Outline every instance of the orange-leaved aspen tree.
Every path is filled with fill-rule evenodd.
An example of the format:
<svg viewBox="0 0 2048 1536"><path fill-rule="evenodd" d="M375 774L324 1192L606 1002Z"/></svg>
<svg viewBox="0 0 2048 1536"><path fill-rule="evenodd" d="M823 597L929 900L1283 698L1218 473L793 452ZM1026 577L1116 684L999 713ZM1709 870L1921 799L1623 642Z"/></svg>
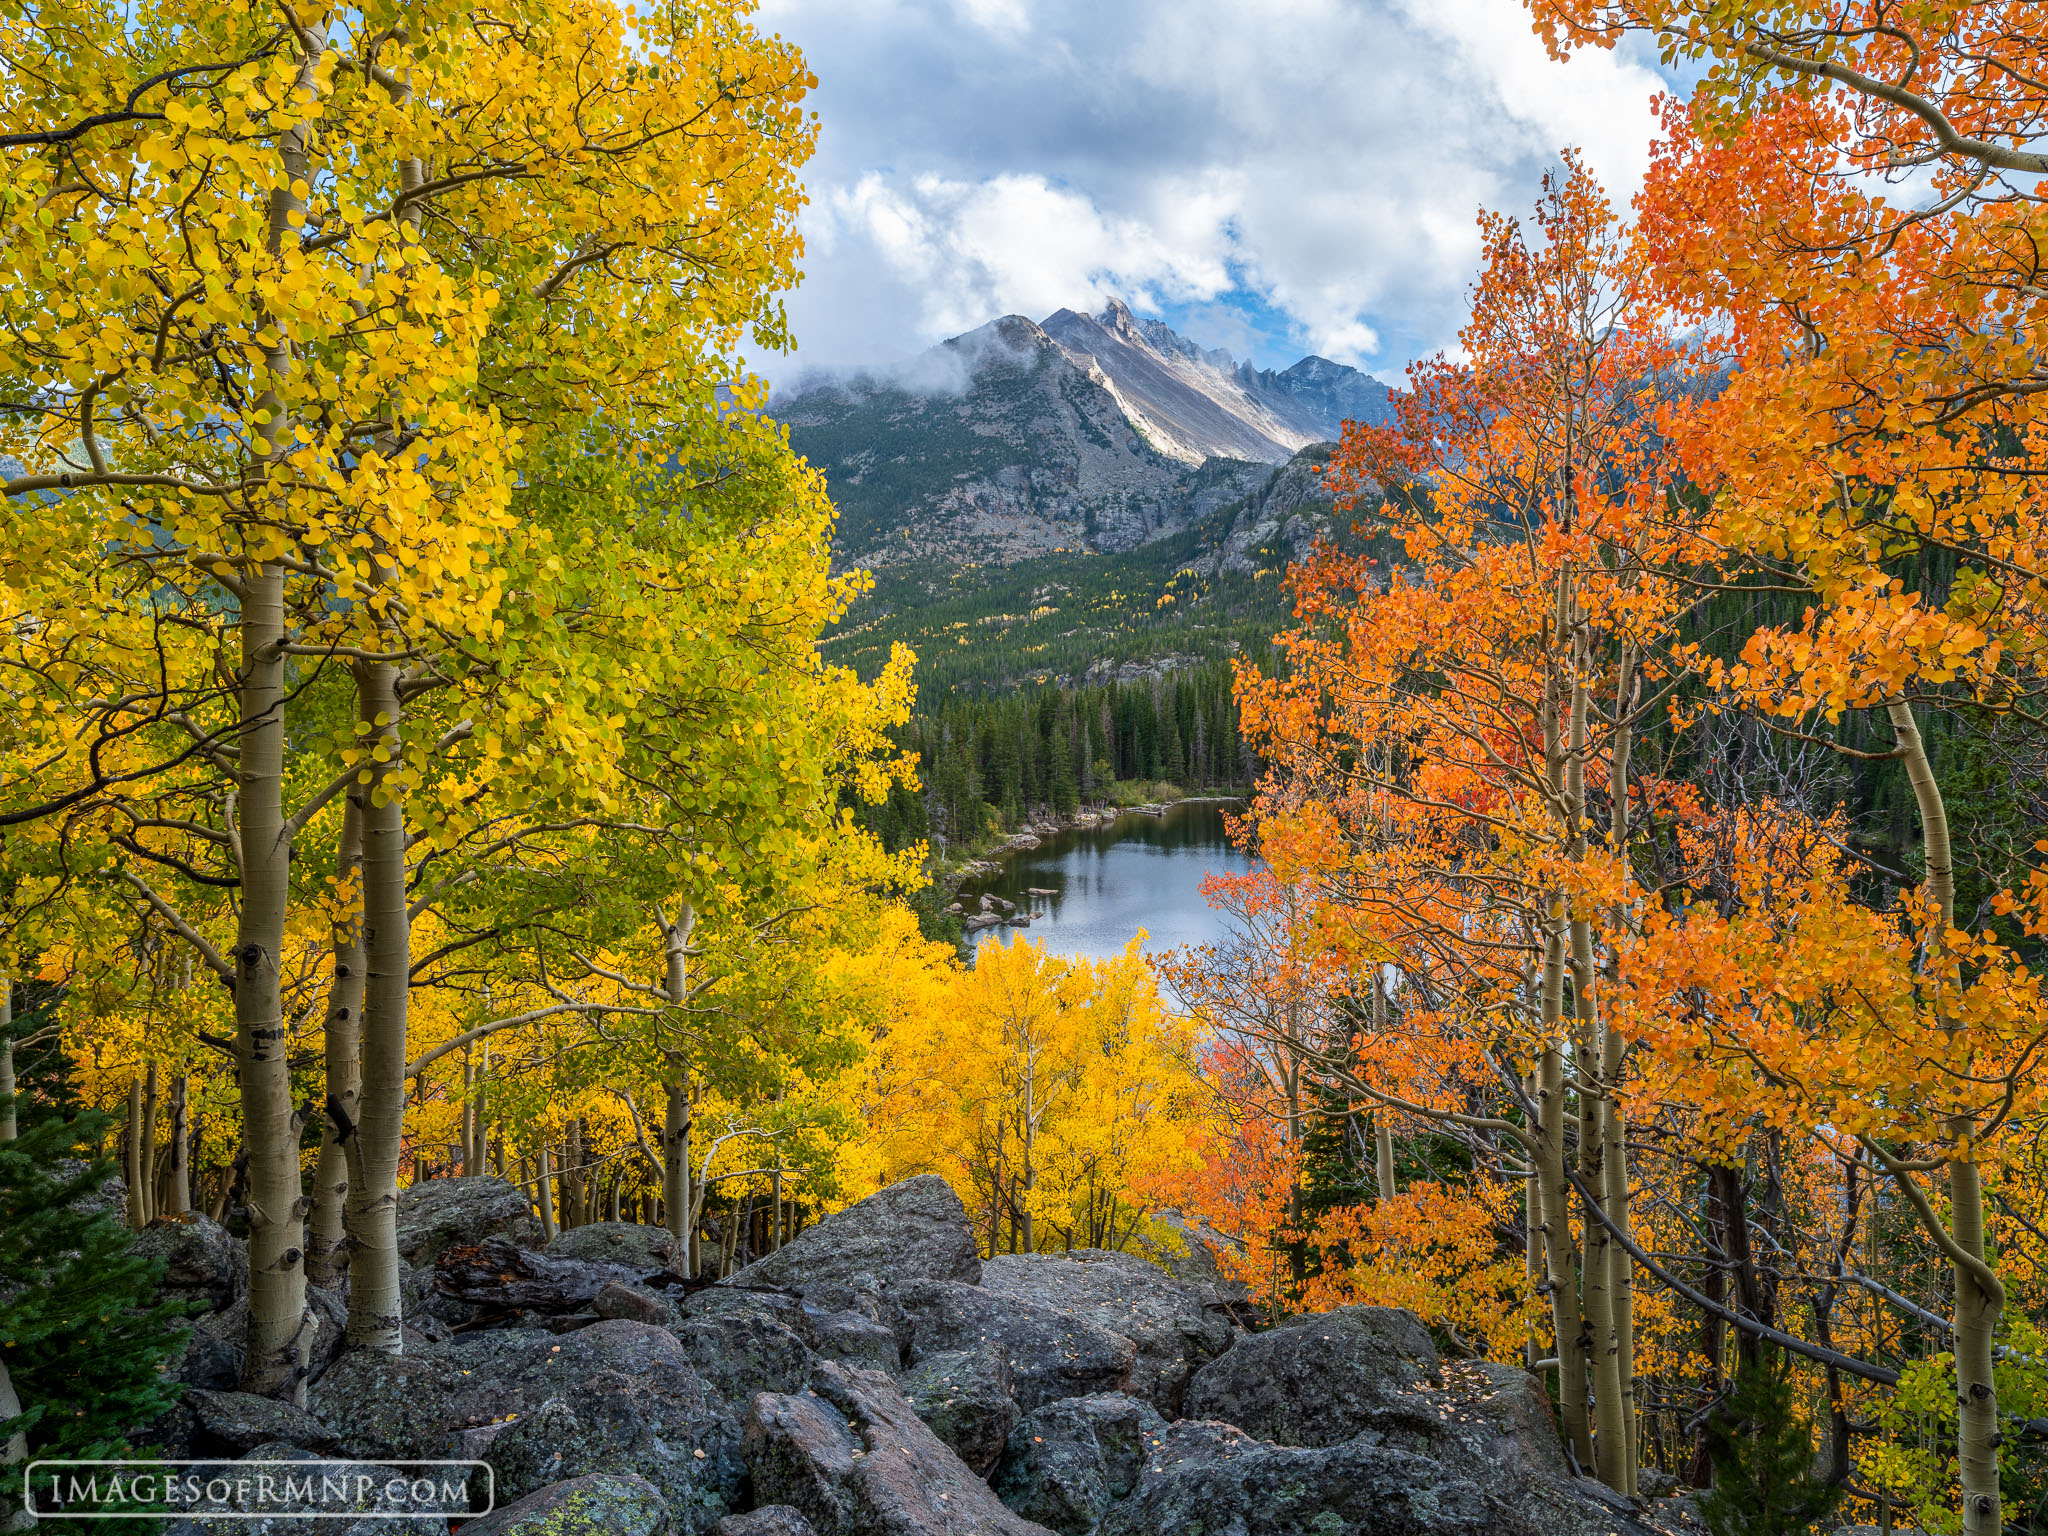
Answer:
<svg viewBox="0 0 2048 1536"><path fill-rule="evenodd" d="M1419 1062L1440 1079L1426 1093L1369 1073L1349 1078L1369 1101L1528 1145L1567 1444L1614 1489L1632 1491L1636 1475L1631 1260L1611 1232L1627 1230L1629 1189L1622 1087L1627 1045L1601 1006L1603 957L1625 943L1632 918L1630 741L1671 680L1663 660L1688 599L1659 573L1697 554L1678 509L1667 418L1684 408L1681 356L1659 333L1637 247L1586 170L1571 156L1547 185L1531 231L1502 216L1482 216L1485 256L1459 361L1418 365L1392 427L1348 427L1329 474L1340 504L1400 542L1411 563L1387 578L1365 558L1328 549L1296 575L1297 628L1283 638L1287 675L1268 682L1241 668L1246 719L1276 769L1257 811L1263 850L1278 870L1313 886L1333 945L1401 965L1440 1036ZM1532 1125L1427 1102L1455 1080L1457 1061L1498 1088L1533 1076ZM1576 1195L1585 1246L1572 1233Z"/></svg>
<svg viewBox="0 0 2048 1536"><path fill-rule="evenodd" d="M1954 1016L1956 920L1947 809L1914 705L1961 695L1996 713L2039 691L2048 509L2034 466L2044 428L2039 357L2048 325L2048 294L2038 282L2048 101L2039 86L2048 43L2033 6L2010 0L1900 7L1859 0L1826 11L1751 0L1532 0L1539 27L1558 52L1647 32L1672 56L1709 65L1689 100L1666 109L1667 138L1643 198L1643 226L1658 254L1658 281L1680 319L1700 322L1728 366L1728 385L1685 448L1689 470L1715 498L1715 536L1812 600L1800 622L1758 635L1726 681L1789 728L1830 737L1846 711L1883 712L1918 809L1926 924L1924 1005L1935 1017ZM1998 1081L2005 1042L1976 1040L1958 1020L1947 1032L1952 1117L1926 1144L1951 1189L1946 1224L1901 1184L1954 1264L1959 1490L1964 1532L1984 1536L2002 1525L1993 1347L2003 1290L1987 1259L1981 1164L2007 1108L1963 1090L1970 1079Z"/></svg>

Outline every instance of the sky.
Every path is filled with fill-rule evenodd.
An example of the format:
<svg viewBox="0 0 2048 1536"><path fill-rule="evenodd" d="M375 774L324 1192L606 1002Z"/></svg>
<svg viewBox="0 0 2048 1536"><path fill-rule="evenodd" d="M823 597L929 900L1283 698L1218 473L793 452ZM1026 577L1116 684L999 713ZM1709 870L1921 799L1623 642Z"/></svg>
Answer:
<svg viewBox="0 0 2048 1536"><path fill-rule="evenodd" d="M1577 147L1619 202L1633 195L1646 168L1661 80L1653 55L1588 53L1561 65L1548 59L1518 0L763 0L758 24L801 45L819 81L820 148L807 170L805 279L788 301L798 352L749 360L769 377L889 363L1009 312L1040 319L1062 306L1095 310L1112 294L1203 344L1275 368L1314 352L1398 382L1407 362L1452 347L1478 257L1477 210L1526 210L1561 147Z"/></svg>

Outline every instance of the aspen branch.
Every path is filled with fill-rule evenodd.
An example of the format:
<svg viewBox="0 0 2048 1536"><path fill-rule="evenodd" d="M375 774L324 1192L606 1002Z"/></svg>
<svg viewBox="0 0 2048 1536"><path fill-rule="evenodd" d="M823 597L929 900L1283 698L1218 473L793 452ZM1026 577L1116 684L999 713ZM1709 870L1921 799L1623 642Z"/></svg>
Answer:
<svg viewBox="0 0 2048 1536"><path fill-rule="evenodd" d="M235 982L235 970L209 940L198 932L168 903L134 872L123 869L118 877L142 896L151 908L200 953L201 957L223 982L231 988Z"/></svg>

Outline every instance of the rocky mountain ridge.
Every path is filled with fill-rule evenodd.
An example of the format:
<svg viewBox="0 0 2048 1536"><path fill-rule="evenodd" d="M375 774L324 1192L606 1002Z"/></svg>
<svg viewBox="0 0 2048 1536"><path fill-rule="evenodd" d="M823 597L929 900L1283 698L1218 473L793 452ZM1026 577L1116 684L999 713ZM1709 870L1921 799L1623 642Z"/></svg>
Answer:
<svg viewBox="0 0 2048 1536"><path fill-rule="evenodd" d="M1095 317L1062 310L1039 323L1017 314L1000 318L889 370L805 381L777 396L769 410L788 427L794 447L824 472L841 515L835 544L841 565L885 566L927 561L1006 564L1052 553L1127 550L1175 531L1250 491L1302 447L1339 436L1343 419L1384 420L1391 414L1391 390L1353 369L1313 356L1279 372L1239 364L1113 302Z"/></svg>
<svg viewBox="0 0 2048 1536"><path fill-rule="evenodd" d="M711 1285L675 1272L673 1240L663 1230L602 1222L540 1243L524 1195L496 1178L435 1181L402 1194L398 1241L408 1261L406 1352L393 1356L340 1349L338 1311L318 1299L313 1374L304 1408L233 1390L247 1264L235 1239L201 1217L153 1226L142 1240L170 1261L168 1289L206 1303L178 1372L190 1390L153 1436L169 1452L218 1464L226 1481L240 1462L286 1462L316 1476L340 1455L383 1466L454 1456L492 1467L498 1506L490 1515L366 1516L343 1524L275 1515L256 1525L180 1518L166 1536L253 1530L274 1536L700 1536L1125 1536L1202 1531L1304 1536L1630 1536L1691 1529L1680 1511L1633 1506L1575 1475L1563 1456L1543 1385L1517 1366L1444 1360L1412 1314L1354 1306L1247 1333L1222 1290L1185 1266L1176 1275L1132 1253L980 1255L966 1211L942 1179L925 1175L888 1188L806 1229L779 1250Z"/></svg>

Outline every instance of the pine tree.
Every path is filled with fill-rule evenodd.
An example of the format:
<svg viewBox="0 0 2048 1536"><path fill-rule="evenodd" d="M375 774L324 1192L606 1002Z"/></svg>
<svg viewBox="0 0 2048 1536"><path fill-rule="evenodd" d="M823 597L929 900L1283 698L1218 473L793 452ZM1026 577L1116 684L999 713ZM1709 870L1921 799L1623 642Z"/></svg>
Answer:
<svg viewBox="0 0 2048 1536"><path fill-rule="evenodd" d="M1740 1363L1730 1394L1706 1428L1714 1485L1698 1499L1699 1513L1714 1536L1802 1536L1828 1515L1842 1492L1814 1475L1814 1451L1808 1427L1794 1412L1794 1385L1777 1350L1762 1349Z"/></svg>
<svg viewBox="0 0 2048 1536"><path fill-rule="evenodd" d="M99 1191L114 1172L112 1160L95 1154L113 1121L100 1111L88 1111L73 1118L48 1118L0 1146L0 1363L23 1412L0 1420L0 1445L23 1434L31 1457L105 1457L127 1452L131 1433L155 1420L176 1401L179 1385L159 1374L162 1363L182 1347L184 1301L155 1301L163 1262L137 1254L117 1208L100 1201Z"/></svg>

